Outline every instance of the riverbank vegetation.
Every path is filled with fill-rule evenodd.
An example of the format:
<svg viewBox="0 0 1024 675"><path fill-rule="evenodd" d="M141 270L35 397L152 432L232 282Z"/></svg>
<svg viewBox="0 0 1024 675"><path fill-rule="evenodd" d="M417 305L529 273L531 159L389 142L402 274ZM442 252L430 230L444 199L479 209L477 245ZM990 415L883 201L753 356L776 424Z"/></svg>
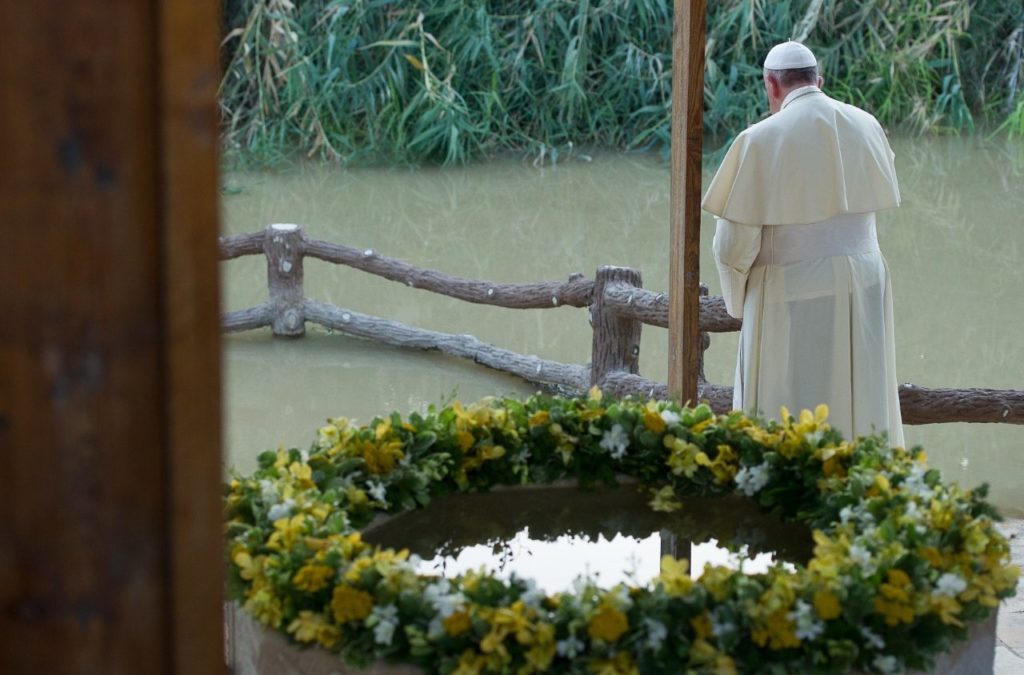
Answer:
<svg viewBox="0 0 1024 675"><path fill-rule="evenodd" d="M535 0L531 2L468 0L225 0L221 98L225 151L232 160L267 163L298 156L350 162L456 162L507 151L523 152L541 161L555 161L581 146L623 149L665 149L670 138L672 0ZM888 129L916 133L1024 133L1024 3L1001 0L724 0L708 3L705 91L705 130L710 151L765 113L759 66L770 45L792 37L806 42L818 55L830 94L872 111Z"/></svg>

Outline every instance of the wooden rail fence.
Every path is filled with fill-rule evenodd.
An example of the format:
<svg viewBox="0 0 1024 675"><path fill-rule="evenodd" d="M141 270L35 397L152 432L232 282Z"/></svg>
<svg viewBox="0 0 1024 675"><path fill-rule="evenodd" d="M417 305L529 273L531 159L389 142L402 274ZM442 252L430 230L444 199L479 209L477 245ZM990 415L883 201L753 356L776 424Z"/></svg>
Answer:
<svg viewBox="0 0 1024 675"><path fill-rule="evenodd" d="M269 300L255 307L229 312L222 316L223 331L234 332L270 326L276 336L302 336L307 320L343 333L401 347L439 351L518 376L532 383L553 385L581 393L594 385L617 396L632 394L662 398L668 396L668 385L638 375L642 325L669 327L669 296L642 288L641 274L633 269L609 266L599 268L593 281L575 273L568 280L517 284L499 284L453 276L382 256L377 252L307 238L298 225L274 224L259 232L220 238L221 260L263 254L267 261ZM589 308L593 334L591 360L587 365L564 364L503 349L468 335L456 335L417 328L305 298L303 291L303 260L306 256L344 265L413 287L469 302L515 309L571 307ZM905 424L956 422L1024 424L1024 390L936 389L904 384L900 386L900 400ZM707 333L737 331L742 323L726 313L722 297L710 297L702 286L699 308L702 356L710 341ZM705 400L719 413L730 410L733 387L708 383L699 365L698 399Z"/></svg>

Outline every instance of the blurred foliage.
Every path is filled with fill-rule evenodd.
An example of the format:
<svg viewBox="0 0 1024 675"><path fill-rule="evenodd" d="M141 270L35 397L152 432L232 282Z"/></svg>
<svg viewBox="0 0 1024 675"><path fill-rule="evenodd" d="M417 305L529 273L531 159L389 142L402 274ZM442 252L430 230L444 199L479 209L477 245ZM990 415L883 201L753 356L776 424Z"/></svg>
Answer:
<svg viewBox="0 0 1024 675"><path fill-rule="evenodd" d="M665 149L670 138L672 1L668 0L461 0L225 0L221 98L225 147L231 159L269 163L301 154L331 160L365 162L463 162L473 157L505 151L525 152L540 161L555 161L582 146ZM977 127L1024 133L1024 2L1000 0L725 0L708 3L704 125L711 150L766 113L759 67L770 45L791 38L804 40L819 55L828 93L872 111L885 126L915 133L974 131Z"/></svg>

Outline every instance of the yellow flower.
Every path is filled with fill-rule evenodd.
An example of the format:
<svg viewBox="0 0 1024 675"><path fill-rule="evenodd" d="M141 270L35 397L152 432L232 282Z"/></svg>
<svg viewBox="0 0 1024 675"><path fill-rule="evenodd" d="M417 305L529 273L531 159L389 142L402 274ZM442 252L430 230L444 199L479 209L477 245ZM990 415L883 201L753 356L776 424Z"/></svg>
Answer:
<svg viewBox="0 0 1024 675"><path fill-rule="evenodd" d="M717 446L717 451L716 458L712 460L703 452L698 452L695 458L696 463L702 466L708 467L712 472L717 482L723 484L730 482L739 470L738 460L734 450L728 445L721 444Z"/></svg>
<svg viewBox="0 0 1024 675"><path fill-rule="evenodd" d="M847 560L847 551L849 544L846 534L839 534L835 540L830 539L825 533L819 530L814 530L812 536L815 543L814 557L809 564L809 569L826 577L833 578L838 576L840 568Z"/></svg>
<svg viewBox="0 0 1024 675"><path fill-rule="evenodd" d="M327 586L328 582L334 574L334 569L325 565L305 564L293 577L292 582L296 589L312 592L316 592Z"/></svg>
<svg viewBox="0 0 1024 675"><path fill-rule="evenodd" d="M595 402L601 402L603 397L602 391L600 389L597 385L591 387L588 393L588 400Z"/></svg>
<svg viewBox="0 0 1024 675"><path fill-rule="evenodd" d="M264 625L275 629L279 627L283 617L283 611L280 600L268 589L253 589L248 596L243 608Z"/></svg>
<svg viewBox="0 0 1024 675"><path fill-rule="evenodd" d="M334 590L330 606L336 622L342 624L352 621L364 619L371 613L373 606L373 596L366 592L341 583Z"/></svg>
<svg viewBox="0 0 1024 675"><path fill-rule="evenodd" d="M695 434L701 433L705 429L710 426L715 422L714 416L709 418L695 424L691 428L691 432Z"/></svg>
<svg viewBox="0 0 1024 675"><path fill-rule="evenodd" d="M937 568L942 568L943 564L943 559L941 553L935 547L927 546L919 549L918 552L921 557L928 561L931 566Z"/></svg>
<svg viewBox="0 0 1024 675"><path fill-rule="evenodd" d="M303 609L289 625L287 630L294 635L296 640L300 642L316 642L329 649L337 645L341 638L341 632L339 628L328 623L322 614Z"/></svg>
<svg viewBox="0 0 1024 675"><path fill-rule="evenodd" d="M405 457L401 440L360 441L357 445L358 451L366 463L367 471L372 474L379 475L390 473L398 461Z"/></svg>
<svg viewBox="0 0 1024 675"><path fill-rule="evenodd" d="M945 624L963 627L963 623L954 615L961 613L962 608L959 602L953 597L931 595L928 600L930 608L936 613Z"/></svg>
<svg viewBox="0 0 1024 675"><path fill-rule="evenodd" d="M524 672L545 672L556 654L555 629L552 624L544 623L538 623L535 627L533 646L529 649L525 655L528 667Z"/></svg>
<svg viewBox="0 0 1024 675"><path fill-rule="evenodd" d="M533 629L530 619L535 613L533 609L528 609L522 601L517 601L507 608L487 609L481 611L480 616L491 625L490 632L480 641L480 648L483 653L498 653L504 658L509 655L503 641L512 634L520 645L531 645L534 640Z"/></svg>
<svg viewBox="0 0 1024 675"><path fill-rule="evenodd" d="M690 623L694 630L697 636L701 640L705 640L713 634L713 629L709 613L707 611L703 611L700 615L691 619Z"/></svg>
<svg viewBox="0 0 1024 675"><path fill-rule="evenodd" d="M529 427L546 425L550 423L550 413L544 409L536 412L529 418L528 425Z"/></svg>
<svg viewBox="0 0 1024 675"><path fill-rule="evenodd" d="M369 500L365 491L352 485L351 485L346 488L345 492L346 500L353 506L360 506L367 503Z"/></svg>
<svg viewBox="0 0 1024 675"><path fill-rule="evenodd" d="M461 655L457 667L452 671L452 675L480 675L481 673L500 672L505 670L505 663L508 659L507 654L503 657L499 654L479 654L472 650L466 650Z"/></svg>
<svg viewBox="0 0 1024 675"><path fill-rule="evenodd" d="M879 594L874 599L873 603L876 612L885 618L887 625L895 626L901 623L912 623L914 615L911 595L913 588L911 580L906 573L898 569L888 570L888 581L879 585Z"/></svg>
<svg viewBox="0 0 1024 675"><path fill-rule="evenodd" d="M936 528L944 531L949 529L952 524L954 516L952 509L949 503L937 499L933 499L930 504L929 513L932 525Z"/></svg>
<svg viewBox="0 0 1024 675"><path fill-rule="evenodd" d="M682 502L676 495L673 487L669 485L657 490L649 504L652 510L660 512L673 512L679 510L682 506Z"/></svg>
<svg viewBox="0 0 1024 675"><path fill-rule="evenodd" d="M793 621L788 618L788 607L771 613L762 621L758 622L757 627L752 630L751 635L754 642L760 646L767 646L773 650L777 650L800 647L800 641L795 632L796 627Z"/></svg>
<svg viewBox="0 0 1024 675"><path fill-rule="evenodd" d="M309 489L316 486L312 479L312 469L308 464L304 464L297 462L292 462L289 468L289 472L294 480L294 484L300 489Z"/></svg>
<svg viewBox="0 0 1024 675"><path fill-rule="evenodd" d="M814 608L822 619L828 620L836 618L841 614L841 607L838 599L830 590L823 590L815 592L813 600Z"/></svg>
<svg viewBox="0 0 1024 675"><path fill-rule="evenodd" d="M235 553L232 559L236 566L239 567L239 573L242 578L246 580L253 580L262 573L263 562L266 556L258 556L254 558L246 551L242 550Z"/></svg>
<svg viewBox="0 0 1024 675"><path fill-rule="evenodd" d="M450 636L456 636L470 629L472 624L469 614L464 610L458 610L442 620L442 625L446 633Z"/></svg>
<svg viewBox="0 0 1024 675"><path fill-rule="evenodd" d="M686 442L671 435L666 435L663 439L663 445L670 450L666 463L674 475L684 475L692 478L699 468L696 458L698 454L702 454L696 445Z"/></svg>
<svg viewBox="0 0 1024 675"><path fill-rule="evenodd" d="M664 420L661 416L654 401L650 401L646 406L643 413L643 422L645 427L651 432L659 434L664 432L666 428L666 424Z"/></svg>
<svg viewBox="0 0 1024 675"><path fill-rule="evenodd" d="M490 423L494 412L489 404L494 399L486 398L480 402L472 405L468 409L464 409L459 401L454 401L451 407L456 416L456 431L469 431L475 428L486 426Z"/></svg>
<svg viewBox="0 0 1024 675"><path fill-rule="evenodd" d="M666 555L661 558L660 565L660 575L656 578L656 582L661 584L669 595L681 595L689 592L692 588L693 582L688 573L689 560L683 559L677 559L670 555Z"/></svg>
<svg viewBox="0 0 1024 675"><path fill-rule="evenodd" d="M587 665L588 671L593 675L638 675L639 671L636 666L631 655L627 652L620 652L610 659L589 659Z"/></svg>
<svg viewBox="0 0 1024 675"><path fill-rule="evenodd" d="M733 575L733 570L723 566L713 566L706 563L700 577L700 581L716 600L722 601L730 594L729 583Z"/></svg>
<svg viewBox="0 0 1024 675"><path fill-rule="evenodd" d="M305 528L306 515L300 514L289 518L281 518L274 522L275 532L273 532L267 542L267 547L279 551L286 551L291 549L299 538L305 534Z"/></svg>
<svg viewBox="0 0 1024 675"><path fill-rule="evenodd" d="M625 614L616 607L608 602L602 602L598 605L597 610L588 623L588 634L593 638L611 642L618 640L629 628L628 620Z"/></svg>
<svg viewBox="0 0 1024 675"><path fill-rule="evenodd" d="M456 434L456 440L461 451L465 452L471 448L476 441L472 433L465 431L458 431Z"/></svg>
<svg viewBox="0 0 1024 675"><path fill-rule="evenodd" d="M693 642L691 649L691 658L695 663L705 666L700 671L718 675L737 675L735 664L731 658L720 652L712 645L703 638L699 638Z"/></svg>
<svg viewBox="0 0 1024 675"><path fill-rule="evenodd" d="M494 445L484 444L478 446L464 456L461 463L460 470L467 471L478 469L487 461L491 461L499 458L505 455L505 451L504 447Z"/></svg>

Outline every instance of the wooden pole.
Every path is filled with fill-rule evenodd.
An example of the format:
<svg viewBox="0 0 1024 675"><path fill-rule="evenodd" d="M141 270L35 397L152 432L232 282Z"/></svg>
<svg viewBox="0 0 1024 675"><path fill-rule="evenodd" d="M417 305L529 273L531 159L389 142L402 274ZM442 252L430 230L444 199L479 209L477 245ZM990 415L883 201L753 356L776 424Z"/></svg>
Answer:
<svg viewBox="0 0 1024 675"><path fill-rule="evenodd" d="M5 153L0 169L0 367L0 585L0 673L223 673L220 486L220 352L217 272L217 163L218 3L179 3L168 0L98 3L93 0L65 0L59 3L3 3L0 20L7 30L0 73L0 145Z"/></svg>
<svg viewBox="0 0 1024 675"><path fill-rule="evenodd" d="M669 395L679 400L696 403L701 349L699 318L699 278L700 208L703 112L703 85L705 34L705 0L675 0L673 42L673 80L670 262L669 299L669 354L668 373Z"/></svg>

